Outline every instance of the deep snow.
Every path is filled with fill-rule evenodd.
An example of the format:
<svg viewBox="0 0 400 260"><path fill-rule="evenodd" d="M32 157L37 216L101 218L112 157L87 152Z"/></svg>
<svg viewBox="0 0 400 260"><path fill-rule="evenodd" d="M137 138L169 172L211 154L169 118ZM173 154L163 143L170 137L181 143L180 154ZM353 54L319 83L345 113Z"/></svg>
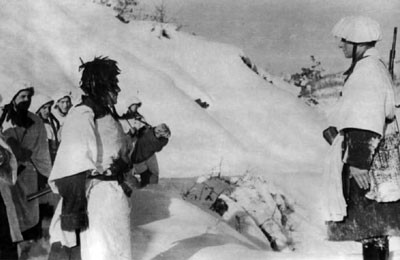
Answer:
<svg viewBox="0 0 400 260"><path fill-rule="evenodd" d="M321 210L320 199L323 195L321 175L324 154L327 146L320 133L327 125L324 115L307 106L288 91L283 89L286 84L275 77L272 84L249 69L242 61L243 51L235 47L176 31L173 25L162 25L151 22L134 22L125 24L114 18L111 9L96 5L89 1L67 0L3 1L0 9L1 59L3 63L0 80L2 93L9 92L16 80L23 78L33 81L37 90L52 95L58 88L71 89L78 95L79 71L80 59L87 61L101 55L117 60L122 72L119 78L122 91L119 100L124 101L135 94L144 102L141 111L152 124L167 123L172 131L171 141L158 156L163 179L161 185L135 192L132 199L133 247L137 259L245 259L309 259L360 259L360 249L357 243L332 243L324 240L324 226L320 216ZM260 246L238 232L217 215L183 200L181 195L200 175L216 172L224 176L235 176L247 173L255 176L259 175L275 185L293 202L297 220L295 227L295 250L278 253L260 250ZM194 100L199 98L211 105L204 110ZM164 29L169 37L161 36Z"/></svg>

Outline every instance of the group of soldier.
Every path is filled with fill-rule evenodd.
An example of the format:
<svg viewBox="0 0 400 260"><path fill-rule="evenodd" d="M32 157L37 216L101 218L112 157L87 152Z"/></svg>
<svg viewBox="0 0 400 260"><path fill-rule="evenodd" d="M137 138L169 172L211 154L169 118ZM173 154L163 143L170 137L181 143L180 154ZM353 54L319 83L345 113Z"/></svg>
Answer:
<svg viewBox="0 0 400 260"><path fill-rule="evenodd" d="M159 170L155 153L159 151L168 143L170 131L166 123L154 127L147 123L138 111L142 103L137 97L131 96L125 104L124 111L118 114L115 107L118 101L119 86L117 76L120 72L116 61L108 58L98 57L81 65L82 75L80 85L80 94L75 99L70 91L61 90L52 98L40 92L40 88L26 82L15 83L10 90L9 95L3 94L0 122L2 135L0 141L0 259L17 259L21 252L18 248L22 241L34 241L42 237L42 228L43 208L38 204L53 206L51 223L49 228L51 247L49 259L131 259L130 208L130 196L133 188L138 188L158 183ZM27 196L45 188L54 192L41 198L28 201Z"/></svg>

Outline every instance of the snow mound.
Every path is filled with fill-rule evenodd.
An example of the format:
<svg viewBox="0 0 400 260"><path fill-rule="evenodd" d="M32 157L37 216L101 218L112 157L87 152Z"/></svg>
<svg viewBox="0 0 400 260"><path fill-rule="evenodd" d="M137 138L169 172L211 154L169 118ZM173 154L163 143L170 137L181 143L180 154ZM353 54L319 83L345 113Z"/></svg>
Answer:
<svg viewBox="0 0 400 260"><path fill-rule="evenodd" d="M170 192L161 192L157 186L153 186L143 190L135 191L132 195L133 199L132 207L133 241L132 245L137 259L188 259L199 250L206 247L228 244L234 244L241 245L247 248L256 249L261 248L237 232L218 217L204 211Z"/></svg>

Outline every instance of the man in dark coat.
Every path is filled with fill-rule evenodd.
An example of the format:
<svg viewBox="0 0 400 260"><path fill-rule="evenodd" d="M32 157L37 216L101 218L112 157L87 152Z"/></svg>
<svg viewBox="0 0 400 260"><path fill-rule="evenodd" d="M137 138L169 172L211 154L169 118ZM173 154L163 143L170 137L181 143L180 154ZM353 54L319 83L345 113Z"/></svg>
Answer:
<svg viewBox="0 0 400 260"><path fill-rule="evenodd" d="M3 134L7 143L11 148L17 159L18 165L18 180L12 190L13 199L15 204L20 227L25 240L37 239L41 237L41 226L39 222L39 206L37 200L27 201L26 196L38 190L38 176L40 175L47 179L50 173L51 167L50 156L47 141L47 134L42 120L36 115L28 111L34 91L33 86L27 82L17 82L9 92L9 96L4 100L7 102L4 108L4 121L2 122Z"/></svg>
<svg viewBox="0 0 400 260"><path fill-rule="evenodd" d="M149 184L157 184L159 179L159 173L157 160L154 153L161 151L163 147L167 145L170 135L170 130L166 124L161 124L155 127L146 126L141 128L138 133L137 139L135 143L132 155L131 160L134 165L134 168L137 173L140 174L140 186L143 187Z"/></svg>

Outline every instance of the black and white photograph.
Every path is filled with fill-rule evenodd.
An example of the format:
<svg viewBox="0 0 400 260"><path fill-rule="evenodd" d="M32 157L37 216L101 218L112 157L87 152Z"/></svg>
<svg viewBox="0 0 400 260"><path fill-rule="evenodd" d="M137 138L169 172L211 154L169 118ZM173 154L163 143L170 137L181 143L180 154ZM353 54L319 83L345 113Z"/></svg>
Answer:
<svg viewBox="0 0 400 260"><path fill-rule="evenodd" d="M0 1L0 260L338 260L400 260L400 35L400 0L34 0Z"/></svg>

